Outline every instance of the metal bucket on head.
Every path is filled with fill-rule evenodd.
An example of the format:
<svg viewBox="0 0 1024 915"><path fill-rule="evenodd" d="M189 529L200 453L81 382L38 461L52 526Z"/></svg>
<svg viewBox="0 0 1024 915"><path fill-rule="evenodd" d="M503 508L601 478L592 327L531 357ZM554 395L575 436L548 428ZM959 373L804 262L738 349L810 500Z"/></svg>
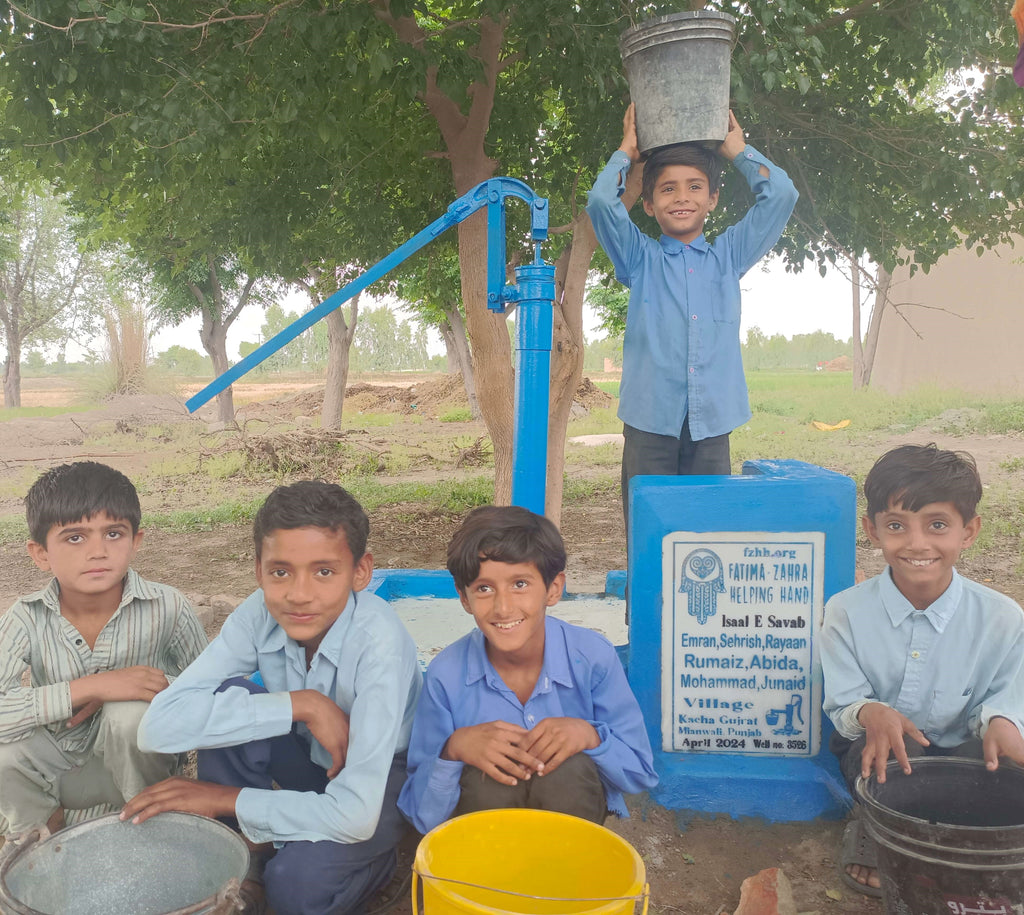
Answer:
<svg viewBox="0 0 1024 915"><path fill-rule="evenodd" d="M656 148L687 142L699 142L715 146L725 139L728 129L730 66L735 20L734 16L714 11L700 10L657 17L632 27L620 35L619 45L632 100L635 105L638 143L641 152L645 154Z"/></svg>
<svg viewBox="0 0 1024 915"><path fill-rule="evenodd" d="M238 889L248 870L249 852L240 836L219 821L187 813L164 813L137 825L120 819L116 813L73 826L52 835L38 829L6 844L0 852L0 911L14 915L226 915L242 910Z"/></svg>

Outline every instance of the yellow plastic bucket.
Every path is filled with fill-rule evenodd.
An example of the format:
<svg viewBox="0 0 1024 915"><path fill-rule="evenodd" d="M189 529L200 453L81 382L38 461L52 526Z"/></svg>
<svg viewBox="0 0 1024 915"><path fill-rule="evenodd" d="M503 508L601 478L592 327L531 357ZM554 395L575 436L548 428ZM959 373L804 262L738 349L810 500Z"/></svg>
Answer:
<svg viewBox="0 0 1024 915"><path fill-rule="evenodd" d="M619 836L604 827L570 815L532 809L504 809L475 812L449 820L428 833L419 844L413 865L412 904L414 913L419 913L419 891L422 886L422 911L427 915L519 913L526 915L572 915L577 912L598 915L633 915L639 904L643 914L647 912L648 896L644 863L634 848Z"/></svg>

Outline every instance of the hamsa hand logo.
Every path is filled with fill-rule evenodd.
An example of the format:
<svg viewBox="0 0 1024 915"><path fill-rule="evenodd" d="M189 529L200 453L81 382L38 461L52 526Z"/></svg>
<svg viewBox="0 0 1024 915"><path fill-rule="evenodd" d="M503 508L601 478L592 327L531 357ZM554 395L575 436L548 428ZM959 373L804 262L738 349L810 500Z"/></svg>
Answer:
<svg viewBox="0 0 1024 915"><path fill-rule="evenodd" d="M721 559L713 550L700 548L691 552L685 559L681 567L679 592L688 594L688 614L695 616L701 625L717 612L717 595L725 591L723 565Z"/></svg>

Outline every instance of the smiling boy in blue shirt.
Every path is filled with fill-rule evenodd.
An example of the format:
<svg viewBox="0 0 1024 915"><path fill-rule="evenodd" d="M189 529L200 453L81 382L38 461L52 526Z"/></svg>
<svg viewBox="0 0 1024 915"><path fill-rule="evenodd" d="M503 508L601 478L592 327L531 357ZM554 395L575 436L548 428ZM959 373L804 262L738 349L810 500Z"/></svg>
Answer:
<svg viewBox="0 0 1024 915"><path fill-rule="evenodd" d="M983 491L974 460L966 453L941 450L934 446L905 445L887 452L874 464L865 481L867 508L862 525L871 542L881 550L888 567L879 575L834 596L827 602L821 644L825 711L837 727L831 743L851 792L858 775L884 782L887 762L894 757L909 775L912 758L928 755L984 758L990 770L996 769L1002 756L1024 765L1024 613L1010 598L959 575L954 566L962 551L975 541L982 521L975 510ZM853 819L844 834L843 874L849 886L870 895L881 895L874 848L859 819Z"/></svg>
<svg viewBox="0 0 1024 915"><path fill-rule="evenodd" d="M447 562L464 609L474 617L477 628L441 652L430 664L409 747L409 777L398 800L401 811L424 834L451 816L484 809L524 807L569 813L601 824L608 811L628 817L622 794L639 792L658 783L643 717L612 644L599 634L548 616L546 610L557 603L564 589L566 552L554 523L521 507L480 507L469 514L449 544Z"/></svg>
<svg viewBox="0 0 1024 915"><path fill-rule="evenodd" d="M124 807L121 818L139 822L161 812L177 810L236 821L245 837L270 857L263 875L267 899L276 915L340 915L361 910L369 897L389 880L396 863L395 846L406 828L395 804L405 777L405 754L422 680L413 641L387 602L363 590L372 577L373 559L366 549L370 521L356 500L342 487L316 480L275 488L254 518L256 578L260 588L229 616L216 639L151 706L139 729L139 745L169 753L199 747L199 780L168 779L141 792ZM258 670L265 688L245 678Z"/></svg>
<svg viewBox="0 0 1024 915"><path fill-rule="evenodd" d="M612 262L617 279L631 289L623 347L623 368L618 415L624 424L622 487L623 508L628 520L628 481L634 475L730 474L729 434L751 417L740 351L740 278L777 243L794 208L798 193L786 173L745 142L742 129L730 111L727 136L715 153L697 144L680 144L653 150L643 165L643 207L656 219L663 234L657 241L634 225L621 198L630 168L642 160L637 143L634 107L630 105L625 116L622 143L599 175L589 195L587 210L600 244ZM720 157L733 163L757 197L743 218L709 243L703 234L704 221L719 201Z"/></svg>

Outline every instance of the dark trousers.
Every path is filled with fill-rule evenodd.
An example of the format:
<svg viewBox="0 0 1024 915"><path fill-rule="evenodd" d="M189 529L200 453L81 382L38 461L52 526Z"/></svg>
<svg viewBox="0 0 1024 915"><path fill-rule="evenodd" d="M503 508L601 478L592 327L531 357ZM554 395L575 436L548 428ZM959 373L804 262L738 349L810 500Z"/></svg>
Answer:
<svg viewBox="0 0 1024 915"><path fill-rule="evenodd" d="M397 799L406 776L405 753L395 756L389 775L380 817L375 834L367 841L350 844L328 841L298 841L285 843L266 864L264 879L268 903L277 915L345 915L361 913L370 897L390 880L397 860L395 848L407 828L397 808ZM310 759L310 747L293 729L289 734L231 747L198 751L198 779L233 786L271 790L275 783L282 789L323 793L328 783L326 771ZM252 692L266 692L262 687L237 677L219 687L242 686Z"/></svg>
<svg viewBox="0 0 1024 915"><path fill-rule="evenodd" d="M830 750L837 756L842 774L849 790L855 799L854 785L861 772L862 753L866 745L866 733L852 741L834 732L830 739ZM984 757L981 738L971 739L955 748L945 748L934 745L925 746L920 744L908 735L904 735L905 746L907 755L910 760L927 756L950 756L980 759ZM890 752L889 759L895 759L895 755Z"/></svg>
<svg viewBox="0 0 1024 915"><path fill-rule="evenodd" d="M515 787L501 784L474 766L465 765L460 782L461 793L454 815L460 815L481 810L516 808L540 809L564 813L602 824L607 816L606 798L596 765L590 757L581 752L570 757L553 772L540 776L534 775L528 780L519 780Z"/></svg>
<svg viewBox="0 0 1024 915"><path fill-rule="evenodd" d="M628 485L631 478L638 475L728 475L731 471L729 433L695 441L691 437L687 418L678 437L646 432L624 424L624 445L621 476L621 488L624 518L628 532Z"/></svg>

